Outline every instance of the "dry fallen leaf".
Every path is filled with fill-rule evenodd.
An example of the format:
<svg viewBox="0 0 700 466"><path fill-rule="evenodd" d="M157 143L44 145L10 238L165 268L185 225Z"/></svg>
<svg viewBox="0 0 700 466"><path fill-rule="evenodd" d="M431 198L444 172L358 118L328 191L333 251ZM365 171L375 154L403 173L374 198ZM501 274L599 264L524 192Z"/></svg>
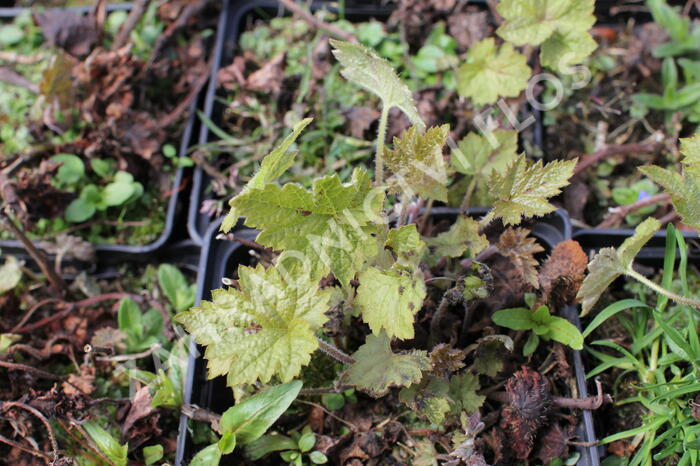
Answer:
<svg viewBox="0 0 700 466"><path fill-rule="evenodd" d="M544 251L544 248L538 244L534 238L528 237L531 231L523 228L509 228L501 234L497 247L500 254L510 259L510 260L527 283L535 288L539 287L536 268L538 263L534 256L537 253Z"/></svg>

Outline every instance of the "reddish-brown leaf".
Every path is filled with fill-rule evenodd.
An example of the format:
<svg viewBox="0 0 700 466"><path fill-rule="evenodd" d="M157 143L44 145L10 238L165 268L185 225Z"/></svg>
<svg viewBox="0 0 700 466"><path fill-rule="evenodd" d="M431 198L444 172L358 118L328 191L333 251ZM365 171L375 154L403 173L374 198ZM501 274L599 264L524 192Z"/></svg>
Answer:
<svg viewBox="0 0 700 466"><path fill-rule="evenodd" d="M509 228L501 234L497 247L501 255L510 259L518 272L528 284L535 288L539 287L536 267L538 263L534 255L545 250L538 244L534 238L528 237L531 231L523 228Z"/></svg>

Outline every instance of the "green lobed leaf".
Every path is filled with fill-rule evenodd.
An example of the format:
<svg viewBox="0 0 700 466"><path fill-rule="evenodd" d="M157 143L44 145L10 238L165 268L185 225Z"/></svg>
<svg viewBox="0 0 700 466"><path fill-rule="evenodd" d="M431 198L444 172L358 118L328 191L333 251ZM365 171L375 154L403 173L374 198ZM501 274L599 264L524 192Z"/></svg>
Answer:
<svg viewBox="0 0 700 466"><path fill-rule="evenodd" d="M489 177L493 171L502 173L517 156L517 144L518 140L517 131L499 129L490 133L489 137L471 132L459 142L458 149L452 149L451 162L455 169L460 173L476 177Z"/></svg>
<svg viewBox="0 0 700 466"><path fill-rule="evenodd" d="M362 311L362 317L375 335L379 335L383 329L389 336L401 339L410 339L414 337L414 315L421 309L426 293L425 283L420 271L414 275L396 272L391 270L383 271L372 266L359 274L360 285L357 290L356 302Z"/></svg>
<svg viewBox="0 0 700 466"><path fill-rule="evenodd" d="M634 258L641 249L660 227L660 223L657 219L650 217L636 227L634 235L626 239L617 251L613 248L602 248L588 265L588 274L584 280L577 295L577 299L581 300L582 306L581 316L585 315L591 310L602 294L615 279L621 275L625 274L627 269L631 267Z"/></svg>
<svg viewBox="0 0 700 466"><path fill-rule="evenodd" d="M457 89L460 95L471 99L477 107L495 102L501 97L517 97L527 86L532 70L527 64L527 60L525 56L516 51L510 43L505 43L498 47L494 38L487 38L471 46L467 54L466 62L461 65L457 73Z"/></svg>
<svg viewBox="0 0 700 466"><path fill-rule="evenodd" d="M256 394L228 409L222 415L220 421L220 429L222 433L234 433L238 445L246 445L260 438L289 407L296 398L303 385L299 379L288 383L276 386Z"/></svg>
<svg viewBox="0 0 700 466"><path fill-rule="evenodd" d="M418 127L422 132L425 128L425 124L418 113L411 91L397 76L395 71L387 61L377 55L371 50L361 45L330 39L334 55L342 66L341 74L349 81L379 96L384 107L389 108L394 106L400 108L406 115L414 126Z"/></svg>
<svg viewBox="0 0 700 466"><path fill-rule="evenodd" d="M434 424L441 424L451 409L451 401L448 396L449 388L449 384L446 379L430 374L423 378L419 384L413 384L407 388L403 388L399 393L399 401L405 404L418 415L422 418L426 418L430 422Z"/></svg>
<svg viewBox="0 0 700 466"><path fill-rule="evenodd" d="M497 6L498 13L503 17L504 21L497 31L498 36L516 45L540 45L552 36L557 31L563 32L572 31L586 31L592 27L596 20L594 14L594 0L503 0Z"/></svg>
<svg viewBox="0 0 700 466"><path fill-rule="evenodd" d="M325 313L333 291L329 289L318 291L318 282L300 272L292 276L284 276L274 267L264 268L259 264L256 268L239 266L239 277L240 291L234 288L213 290L211 301L202 301L200 306L175 316L176 321L183 324L199 344L206 346L205 357L208 361L209 377L228 374L227 382L231 387L257 381L267 382L275 375L283 382L287 382L299 374L302 366L310 362L310 356L319 346L314 334L327 320Z"/></svg>
<svg viewBox="0 0 700 466"><path fill-rule="evenodd" d="M497 11L505 19L496 32L500 37L516 45L541 45L541 64L561 73L574 64L580 63L597 48L595 41L587 31L593 26L596 20L594 14L594 0L503 0L497 6Z"/></svg>
<svg viewBox="0 0 700 466"><path fill-rule="evenodd" d="M386 395L391 387L405 387L420 381L422 377L422 372L430 369L430 361L425 351L416 350L401 354L392 353L390 345L390 338L383 332L378 335L368 335L366 341L352 356L356 361L347 371L344 376L344 382L354 385L359 389L376 398Z"/></svg>
<svg viewBox="0 0 700 466"><path fill-rule="evenodd" d="M298 152L293 152L289 153L288 150L302 132L311 122L313 118L306 118L295 125L291 133L263 159L260 168L247 184L241 193L245 193L248 189L262 189L265 184L273 182L277 179L293 164ZM241 214L237 212L233 202L234 198L229 202L231 209L224 219L220 229L224 232L229 232L236 224Z"/></svg>
<svg viewBox="0 0 700 466"><path fill-rule="evenodd" d="M541 159L534 163L530 163L523 154L512 163L502 175L497 172L492 173L489 184L496 199L491 215L502 219L505 225L518 224L524 218L544 215L555 210L554 206L549 203L547 199L560 193L562 187L566 186L578 160L554 161L543 166Z"/></svg>
<svg viewBox="0 0 700 466"><path fill-rule="evenodd" d="M402 133L401 137L395 137L393 142L394 150L385 149L384 160L386 167L392 171L394 175L388 180L391 186L395 191L403 193L411 192L421 197L447 202L447 175L442 150L449 132L449 125L443 125L439 127L431 127L423 134L416 126L412 126Z"/></svg>
<svg viewBox="0 0 700 466"><path fill-rule="evenodd" d="M410 224L389 230L385 244L385 246L389 247L398 254L400 253L409 254L419 250L425 246L424 242L421 239L415 224Z"/></svg>
<svg viewBox="0 0 700 466"><path fill-rule="evenodd" d="M573 65L582 63L585 59L593 53L597 47L596 41L590 34L585 31L557 31L546 41L542 45L540 56L542 66L565 74Z"/></svg>
<svg viewBox="0 0 700 466"><path fill-rule="evenodd" d="M449 383L449 397L453 400L452 413L457 414L463 411L469 414L476 412L482 405L485 400L485 396L479 395L476 392L481 388L479 381L478 376L468 372L463 372L452 377Z"/></svg>
<svg viewBox="0 0 700 466"><path fill-rule="evenodd" d="M468 249L470 257L474 257L489 246L489 242L485 235L479 234L479 226L477 221L470 217L460 216L447 232L443 232L432 238L423 238L431 251L428 263L435 263L443 257L462 257Z"/></svg>
<svg viewBox="0 0 700 466"><path fill-rule="evenodd" d="M688 152L692 154L683 160L684 165L682 174L656 166L647 166L638 168L642 173L656 183L662 186L671 196L673 204L676 210L685 224L700 231L700 164L696 159L699 155L695 152ZM686 143L686 149L690 145Z"/></svg>
<svg viewBox="0 0 700 466"><path fill-rule="evenodd" d="M346 287L357 271L361 269L367 259L378 254L378 245L373 235L377 233L384 199L383 189L373 190L366 170L356 168L350 183L342 184L337 174L314 181L311 193L296 184L287 184L283 187L268 183L263 189L249 190L233 199L230 204L242 215L246 216L245 225L262 230L256 240L259 244L283 251L277 262L290 270L296 266L310 271L312 278L319 279L331 272Z"/></svg>

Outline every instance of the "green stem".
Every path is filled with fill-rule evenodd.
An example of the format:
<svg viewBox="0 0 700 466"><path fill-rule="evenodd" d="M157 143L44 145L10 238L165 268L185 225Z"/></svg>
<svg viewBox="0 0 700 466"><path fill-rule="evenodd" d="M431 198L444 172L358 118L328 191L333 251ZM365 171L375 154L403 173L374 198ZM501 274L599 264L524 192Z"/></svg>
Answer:
<svg viewBox="0 0 700 466"><path fill-rule="evenodd" d="M390 107L386 106L383 106L379 124L377 144L377 150L375 160L375 179L376 185L381 185L383 182L383 156L388 122L388 118Z"/></svg>
<svg viewBox="0 0 700 466"><path fill-rule="evenodd" d="M470 204L471 197L476 186L476 177L473 177L470 182L468 186L460 208L464 213L469 206L469 202Z"/></svg>
<svg viewBox="0 0 700 466"><path fill-rule="evenodd" d="M672 300L682 304L685 304L700 309L700 301L693 299L684 297L665 289L656 283L652 281L630 268L627 268L626 274L658 293L667 297Z"/></svg>

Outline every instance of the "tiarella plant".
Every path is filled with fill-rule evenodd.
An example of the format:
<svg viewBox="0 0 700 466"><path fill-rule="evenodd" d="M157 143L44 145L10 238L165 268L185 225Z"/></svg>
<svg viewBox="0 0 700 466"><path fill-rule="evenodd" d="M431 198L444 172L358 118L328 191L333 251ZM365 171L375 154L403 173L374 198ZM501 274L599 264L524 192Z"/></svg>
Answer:
<svg viewBox="0 0 700 466"><path fill-rule="evenodd" d="M449 179L443 151L450 129L446 126L425 128L409 90L397 77L390 64L362 45L331 40L345 78L377 95L383 104L376 150L374 183L366 169L356 168L349 183L342 183L337 175L316 179L310 190L292 182L281 186L275 182L294 161L296 153L288 151L310 120L303 120L262 162L259 170L240 194L230 201L231 211L221 227L226 233L243 217L246 226L261 230L256 242L279 253L271 266L239 266L236 286L212 291L212 299L175 317L204 347L210 377L225 375L230 387L295 379L319 349L346 366L337 383L351 386L374 397L383 397L394 387L402 387L401 400L433 422L477 410L485 400L479 390L478 370L489 374L497 365L460 371L465 353L444 344L434 344L431 352L420 349L392 351L392 342L415 338L415 319L426 298L425 265L467 257L470 264L447 293L432 320L438 323L447 305L488 296L488 282L477 258L490 247L510 259L527 284L541 291L542 299L552 291L555 277L538 276L534 254L542 251L524 228L507 228L493 247L483 232L497 218L507 227L556 210L547 199L558 194L573 172L576 160L534 163L515 153L511 134L503 138L504 159L493 160L488 149L455 163L471 174L487 174L494 207L480 220L460 214L448 231L425 238L417 206L447 199ZM331 343L323 331L331 308L344 309L361 317L371 330L364 343L351 355ZM573 346L580 347L580 333L572 326L565 327L542 306L533 314L534 330L546 338L562 339L565 333ZM398 107L413 124L388 148L384 146L390 109ZM470 351L494 345L513 346L506 335L493 335L478 342ZM300 456L290 448L284 460L296 461ZM499 170L484 170L486 164L498 165Z"/></svg>

